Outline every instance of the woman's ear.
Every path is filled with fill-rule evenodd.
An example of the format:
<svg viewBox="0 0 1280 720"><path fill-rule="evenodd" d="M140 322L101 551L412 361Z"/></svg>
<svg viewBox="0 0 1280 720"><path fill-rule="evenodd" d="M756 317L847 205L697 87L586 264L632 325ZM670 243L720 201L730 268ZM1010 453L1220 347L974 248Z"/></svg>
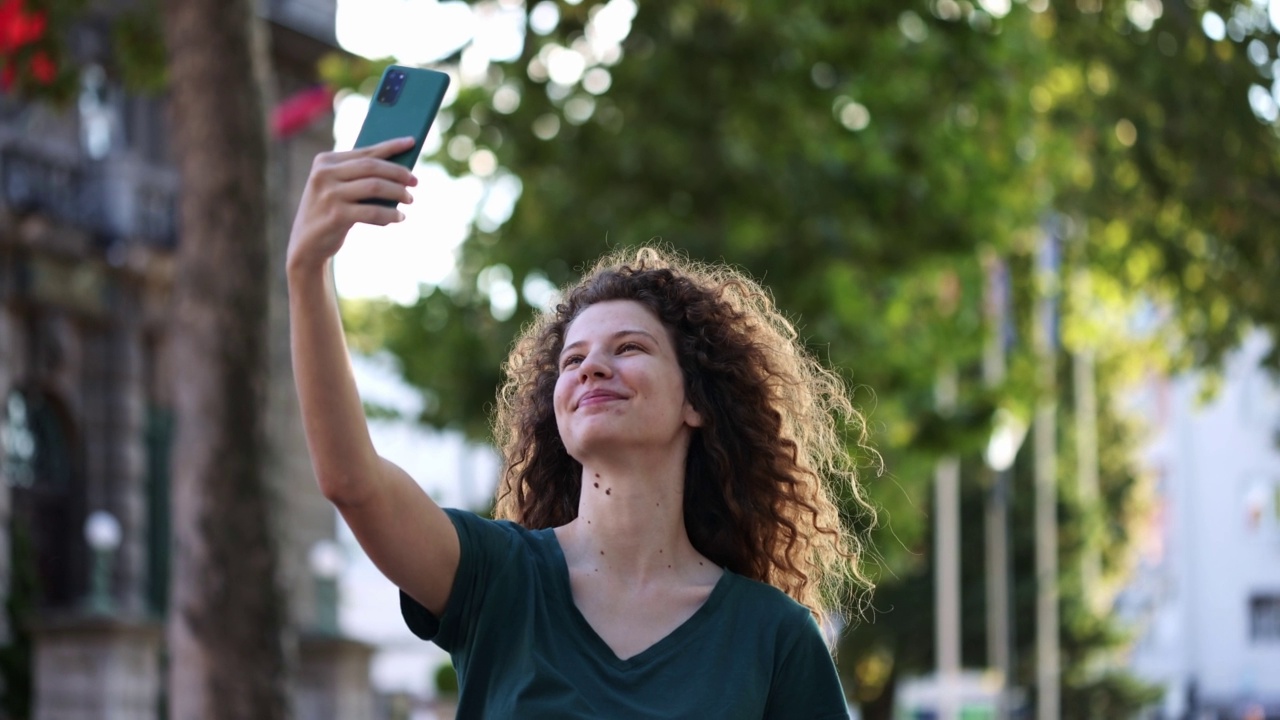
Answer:
<svg viewBox="0 0 1280 720"><path fill-rule="evenodd" d="M696 428L703 426L704 421L701 415L686 398L683 407L683 418L684 422L687 426Z"/></svg>

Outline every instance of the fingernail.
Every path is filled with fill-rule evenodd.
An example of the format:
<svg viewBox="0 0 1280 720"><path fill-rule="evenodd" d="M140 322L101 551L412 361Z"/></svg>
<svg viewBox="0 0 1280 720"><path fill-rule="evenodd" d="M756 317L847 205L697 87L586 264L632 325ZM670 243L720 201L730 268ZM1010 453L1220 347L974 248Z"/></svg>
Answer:
<svg viewBox="0 0 1280 720"><path fill-rule="evenodd" d="M397 222L402 221L406 218L403 212L399 211L397 211Z"/></svg>

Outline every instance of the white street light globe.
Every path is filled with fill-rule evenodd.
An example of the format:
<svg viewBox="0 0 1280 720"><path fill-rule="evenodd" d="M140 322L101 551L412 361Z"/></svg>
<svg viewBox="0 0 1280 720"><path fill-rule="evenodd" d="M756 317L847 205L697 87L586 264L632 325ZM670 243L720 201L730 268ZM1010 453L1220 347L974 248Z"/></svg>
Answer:
<svg viewBox="0 0 1280 720"><path fill-rule="evenodd" d="M985 453L986 462L994 471L1001 472L1008 470L1012 465L1027 432L1027 424L1015 415L1004 408L999 408L995 414L995 425Z"/></svg>
<svg viewBox="0 0 1280 720"><path fill-rule="evenodd" d="M317 542L312 546L309 555L309 564L313 573L318 577L324 579L334 579L341 573L345 565L345 561L341 547L335 541L326 539Z"/></svg>
<svg viewBox="0 0 1280 720"><path fill-rule="evenodd" d="M85 537L90 547L97 551L108 551L116 549L120 545L122 534L120 523L110 512L99 510L90 514L85 523L84 529Z"/></svg>

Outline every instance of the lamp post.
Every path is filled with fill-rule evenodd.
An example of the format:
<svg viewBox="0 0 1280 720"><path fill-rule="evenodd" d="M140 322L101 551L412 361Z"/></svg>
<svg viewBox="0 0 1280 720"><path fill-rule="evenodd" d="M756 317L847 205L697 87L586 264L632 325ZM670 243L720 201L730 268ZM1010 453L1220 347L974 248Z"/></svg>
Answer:
<svg viewBox="0 0 1280 720"><path fill-rule="evenodd" d="M316 629L321 633L327 635L335 635L339 634L338 606L339 594L338 579L345 565L345 559L341 548L338 543L330 539L322 539L311 546L308 559L314 580L316 617Z"/></svg>
<svg viewBox="0 0 1280 720"><path fill-rule="evenodd" d="M987 653L987 662L999 675L1000 687L994 720L1009 720L1008 688L1013 672L1013 616L1010 597L1009 522L1010 470L1026 432L1026 424L1004 408L997 412L985 456L986 463L990 471L984 511ZM988 389L998 391L1003 386L1007 372L1007 354L1012 337L1010 280L1008 265L994 249L985 249L982 255L984 274L984 316L987 328L983 360L983 381Z"/></svg>
<svg viewBox="0 0 1280 720"><path fill-rule="evenodd" d="M1036 720L1061 720L1060 627L1058 572L1056 372L1058 346L1058 308L1060 256L1056 222L1050 220L1043 233L1037 259L1037 283L1039 294L1033 325L1033 348L1037 366L1038 396L1034 411L1033 443L1035 452L1034 485L1036 607Z"/></svg>
<svg viewBox="0 0 1280 720"><path fill-rule="evenodd" d="M105 510L98 510L90 514L85 523L84 530L86 540L93 552L93 558L90 595L88 601L88 608L92 613L105 615L113 612L114 604L110 587L111 572L115 553L120 544L122 536L121 526L115 516Z"/></svg>
<svg viewBox="0 0 1280 720"><path fill-rule="evenodd" d="M1026 423L1007 410L1002 408L996 411L994 428L985 452L985 460L993 475L986 510L985 536L986 541L987 625L989 662L1000 675L1001 688L997 703L996 720L1005 720L1009 717L1008 688L1013 669L1012 646L1012 612L1009 583L1008 516L1010 470L1027 432Z"/></svg>
<svg viewBox="0 0 1280 720"><path fill-rule="evenodd" d="M935 587L937 665L939 697L937 717L941 720L957 720L961 715L959 684L961 668L960 565L960 514L959 503L960 465L957 455L950 454L938 459L935 470L936 523L935 536L936 576ZM958 391L958 378L954 367L948 364L939 371L935 388L936 404L941 414L948 416L954 412Z"/></svg>
<svg viewBox="0 0 1280 720"><path fill-rule="evenodd" d="M999 408L995 414L995 426L985 452L985 460L991 469L1002 474L1010 469L1025 438L1027 427L1025 422L1004 408Z"/></svg>

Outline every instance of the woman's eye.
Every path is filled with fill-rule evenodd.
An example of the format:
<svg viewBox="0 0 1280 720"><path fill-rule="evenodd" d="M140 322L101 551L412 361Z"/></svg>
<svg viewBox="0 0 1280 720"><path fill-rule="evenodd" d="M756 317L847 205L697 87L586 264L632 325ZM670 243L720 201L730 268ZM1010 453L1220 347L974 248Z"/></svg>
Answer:
<svg viewBox="0 0 1280 720"><path fill-rule="evenodd" d="M618 348L618 352L627 352L635 350L642 350L643 348L637 343L629 342L625 343Z"/></svg>
<svg viewBox="0 0 1280 720"><path fill-rule="evenodd" d="M581 362L582 357L578 355L574 355L566 357L562 361L562 369L566 369Z"/></svg>

